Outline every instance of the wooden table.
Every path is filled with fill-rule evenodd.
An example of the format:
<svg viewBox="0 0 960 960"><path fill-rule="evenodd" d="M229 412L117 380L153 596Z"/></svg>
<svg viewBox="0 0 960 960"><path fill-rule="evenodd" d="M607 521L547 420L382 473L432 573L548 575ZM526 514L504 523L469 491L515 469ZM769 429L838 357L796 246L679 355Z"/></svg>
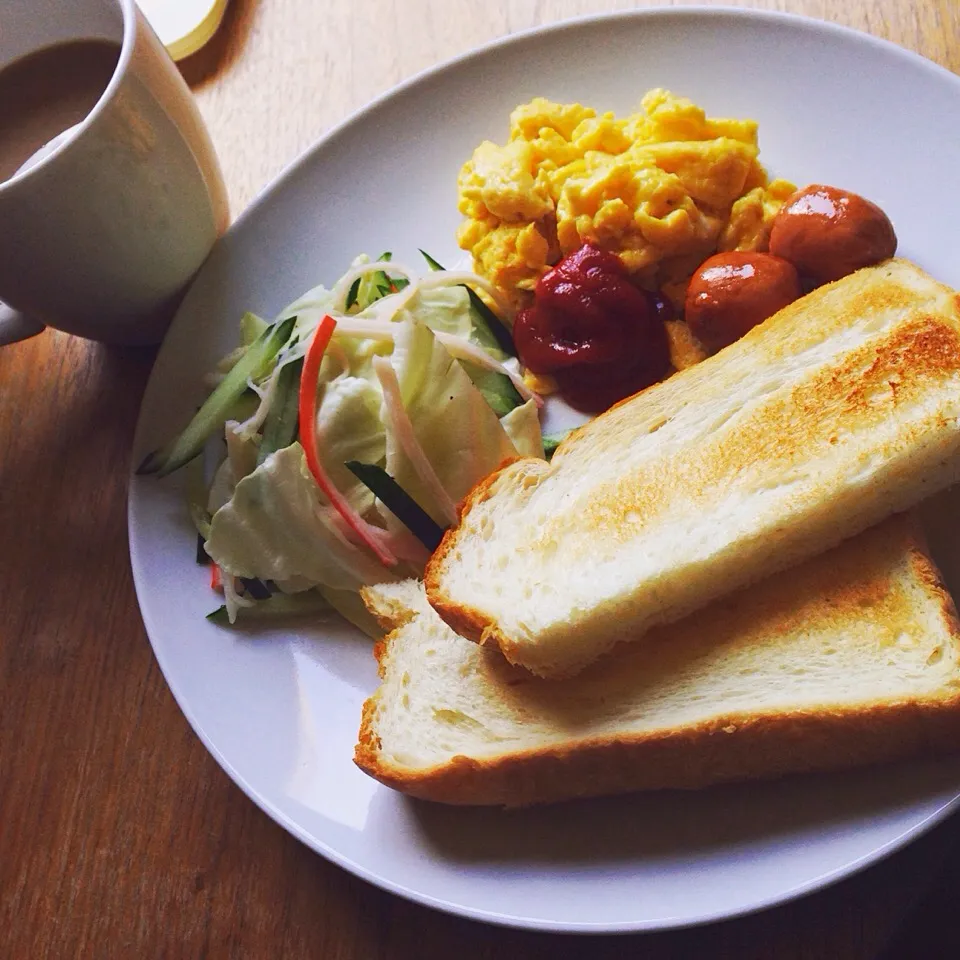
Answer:
<svg viewBox="0 0 960 960"><path fill-rule="evenodd" d="M0 856L0 957L446 958L565 957L852 959L874 957L925 891L957 889L960 821L952 821L885 862L827 891L756 916L699 929L644 937L566 938L502 930L438 914L378 891L329 864L293 839L254 806L208 755L177 708L153 658L136 606L127 553L125 503L128 461L136 415L154 352L109 349L51 332L0 352ZM508 0L500 4L442 0L233 0L220 35L185 66L221 156L235 214L288 162L336 121L403 78L497 35L585 12L637 5L599 0ZM960 72L960 6L949 0L787 0L751 3L831 19L888 37ZM895 956L960 957L948 897L927 900L926 936Z"/></svg>

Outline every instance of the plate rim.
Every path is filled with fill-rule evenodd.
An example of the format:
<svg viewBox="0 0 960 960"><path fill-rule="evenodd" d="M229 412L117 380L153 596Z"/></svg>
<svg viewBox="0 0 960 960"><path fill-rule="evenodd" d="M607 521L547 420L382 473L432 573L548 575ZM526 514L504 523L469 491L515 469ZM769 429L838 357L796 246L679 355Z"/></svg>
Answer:
<svg viewBox="0 0 960 960"><path fill-rule="evenodd" d="M732 909L722 908L685 917L616 921L561 921L518 915L508 915L445 900L384 877L313 836L247 781L207 734L201 722L170 678L166 655L158 648L141 598L142 568L135 536L137 499L133 492L142 441L146 399L154 386L165 337L145 386L131 451L127 511L128 543L135 594L151 649L174 701L202 744L237 787L276 823L315 853L377 888L440 912L506 928L578 935L613 935L685 929L756 914L830 887L891 856L945 820L960 804L960 791L914 825L873 850L792 887ZM778 24L841 37L847 41L872 46L953 84L960 98L960 76L932 60L894 42L846 25L793 12L722 5L697 4L688 6L659 6L583 14L499 36L423 69L377 95L321 134L259 190L215 245L216 250L225 239L245 230L247 220L256 216L271 197L312 163L327 144L394 98L419 85L493 51L551 35L580 29L595 23L616 21L724 19ZM206 261L194 277L169 326L173 329L189 305L186 297L207 269Z"/></svg>

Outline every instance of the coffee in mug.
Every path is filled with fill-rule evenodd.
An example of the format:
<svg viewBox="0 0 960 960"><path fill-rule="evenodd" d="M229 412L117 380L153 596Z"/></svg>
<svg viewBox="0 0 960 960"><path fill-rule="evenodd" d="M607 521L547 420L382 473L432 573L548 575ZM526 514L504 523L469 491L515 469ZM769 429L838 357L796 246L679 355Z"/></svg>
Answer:
<svg viewBox="0 0 960 960"><path fill-rule="evenodd" d="M2 0L0 39L0 302L0 344L24 337L48 325L92 339L125 344L152 343L160 340L182 295L229 220L225 189L214 149L187 85L133 0Z"/></svg>
<svg viewBox="0 0 960 960"><path fill-rule="evenodd" d="M68 41L28 53L0 70L0 181L10 178L43 148L86 118L106 90L118 64L121 48L120 44L102 39Z"/></svg>

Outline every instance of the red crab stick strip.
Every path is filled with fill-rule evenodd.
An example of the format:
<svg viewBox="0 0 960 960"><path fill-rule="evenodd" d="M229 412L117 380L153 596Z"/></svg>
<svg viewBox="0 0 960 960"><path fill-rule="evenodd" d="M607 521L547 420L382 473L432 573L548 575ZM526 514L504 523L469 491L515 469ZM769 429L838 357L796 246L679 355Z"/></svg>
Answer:
<svg viewBox="0 0 960 960"><path fill-rule="evenodd" d="M318 457L316 436L317 386L322 359L334 333L336 321L327 314L315 329L305 355L300 384L299 401L299 433L308 468L322 491L362 543L369 547L384 565L390 567L396 565L397 559L374 534L369 526L334 485L323 468Z"/></svg>

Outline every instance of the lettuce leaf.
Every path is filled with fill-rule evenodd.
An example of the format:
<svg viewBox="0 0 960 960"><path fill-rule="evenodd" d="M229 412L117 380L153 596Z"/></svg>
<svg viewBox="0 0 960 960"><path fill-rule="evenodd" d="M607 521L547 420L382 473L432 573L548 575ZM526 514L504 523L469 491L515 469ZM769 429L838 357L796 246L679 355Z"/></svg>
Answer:
<svg viewBox="0 0 960 960"><path fill-rule="evenodd" d="M529 457L545 458L544 447L538 410L534 400L530 399L501 418L500 422L519 455Z"/></svg>
<svg viewBox="0 0 960 960"><path fill-rule="evenodd" d="M486 322L473 308L469 290L463 285L423 289L418 295L414 311L415 319L435 330L455 334L470 340L482 347L488 354L501 361L509 359L510 355L502 350Z"/></svg>
<svg viewBox="0 0 960 960"><path fill-rule="evenodd" d="M363 549L347 542L339 532L338 517L334 509L322 501L322 495L305 464L302 448L296 443L271 455L250 474L238 482L232 498L214 514L205 550L230 575L284 581L297 577L336 589L357 591L362 585L394 580L399 574L387 569Z"/></svg>
<svg viewBox="0 0 960 960"><path fill-rule="evenodd" d="M386 460L386 437L380 415L382 396L379 385L370 372L369 377L345 374L337 377L325 385L317 416L318 454L329 477L361 515L365 515L374 505L374 496L344 465L351 460L380 464Z"/></svg>
<svg viewBox="0 0 960 960"><path fill-rule="evenodd" d="M405 410L412 424L415 436L449 497L456 503L480 480L507 459L516 456L516 451L498 418L460 365L434 337L430 328L423 324L405 321L399 328L390 361L396 373ZM387 428L386 445L386 471L443 527L449 520L403 450L399 438Z"/></svg>

